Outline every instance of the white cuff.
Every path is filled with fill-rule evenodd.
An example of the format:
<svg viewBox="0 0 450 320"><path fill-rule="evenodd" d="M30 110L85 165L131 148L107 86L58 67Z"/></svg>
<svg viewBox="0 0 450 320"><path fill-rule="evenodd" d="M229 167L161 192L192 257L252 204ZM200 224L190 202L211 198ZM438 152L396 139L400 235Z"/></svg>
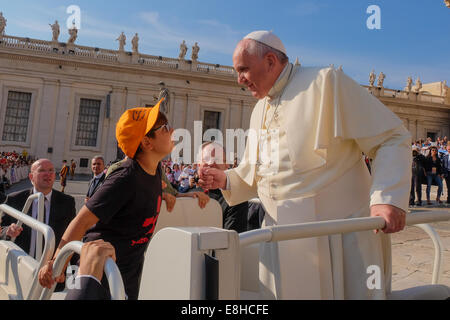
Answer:
<svg viewBox="0 0 450 320"><path fill-rule="evenodd" d="M224 172L226 176L226 188L224 189L220 189L223 190L229 190L231 189L229 176L228 175L228 170L224 171Z"/></svg>

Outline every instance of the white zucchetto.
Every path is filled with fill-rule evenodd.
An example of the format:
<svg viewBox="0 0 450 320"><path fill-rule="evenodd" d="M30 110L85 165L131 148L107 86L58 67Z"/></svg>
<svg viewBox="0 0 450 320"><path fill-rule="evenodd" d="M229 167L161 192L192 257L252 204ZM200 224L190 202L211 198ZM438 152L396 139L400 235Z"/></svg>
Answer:
<svg viewBox="0 0 450 320"><path fill-rule="evenodd" d="M283 53L287 56L286 50L281 40L274 34L270 31L260 30L262 31L255 31L250 33L243 38L244 39L252 39L256 41L260 42Z"/></svg>

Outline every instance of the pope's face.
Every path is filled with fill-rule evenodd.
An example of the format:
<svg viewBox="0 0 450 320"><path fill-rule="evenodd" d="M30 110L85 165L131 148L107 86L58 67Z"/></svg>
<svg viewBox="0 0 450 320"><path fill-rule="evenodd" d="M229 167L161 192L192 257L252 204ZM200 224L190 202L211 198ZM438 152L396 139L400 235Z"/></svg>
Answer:
<svg viewBox="0 0 450 320"><path fill-rule="evenodd" d="M234 68L238 74L238 83L242 85L246 85L256 99L261 99L266 96L273 85L273 78L270 74L271 68L270 61L265 57L261 58L256 55L249 54L246 50L243 50L243 46L241 41L236 48L233 57L233 62Z"/></svg>

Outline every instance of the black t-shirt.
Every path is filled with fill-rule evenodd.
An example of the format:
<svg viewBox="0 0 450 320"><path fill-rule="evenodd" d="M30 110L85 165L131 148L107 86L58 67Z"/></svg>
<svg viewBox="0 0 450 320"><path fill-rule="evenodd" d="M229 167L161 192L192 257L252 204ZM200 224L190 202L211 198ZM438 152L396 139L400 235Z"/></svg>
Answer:
<svg viewBox="0 0 450 320"><path fill-rule="evenodd" d="M128 158L115 171L108 175L103 184L86 204L87 208L95 214L99 219L98 223L88 230L84 240L89 241L100 239L110 242L115 248L118 267L122 266L138 264L142 261L150 240L155 228L160 209L162 197L161 172L161 167L159 166L154 176L150 175L143 170L137 161Z"/></svg>

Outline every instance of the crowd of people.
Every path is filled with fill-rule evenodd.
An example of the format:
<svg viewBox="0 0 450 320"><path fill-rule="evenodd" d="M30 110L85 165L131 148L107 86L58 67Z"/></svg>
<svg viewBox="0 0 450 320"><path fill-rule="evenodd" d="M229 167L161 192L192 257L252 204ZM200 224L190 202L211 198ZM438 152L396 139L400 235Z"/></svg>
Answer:
<svg viewBox="0 0 450 320"><path fill-rule="evenodd" d="M163 160L162 165L163 170L165 173L168 180L172 186L174 188L180 193L186 193L197 188L196 180L198 182L198 173L196 164L189 165L176 163L169 160Z"/></svg>
<svg viewBox="0 0 450 320"><path fill-rule="evenodd" d="M28 174L30 170L30 166L35 160L24 150L21 155L14 150L11 152L4 152L6 151L0 153L0 203L4 201L5 197L6 190L10 188L14 184L19 182L24 179L28 179Z"/></svg>
<svg viewBox="0 0 450 320"><path fill-rule="evenodd" d="M447 188L447 198L446 203L450 205L450 163L449 159L450 155L450 142L445 135L444 139L439 137L434 141L429 137L425 140L421 139L412 143L412 157L413 155L411 185L409 206L422 206L422 184L426 184L426 191L427 205L432 205L431 198L431 189L433 184L438 187L436 201L439 206L444 202L440 199L443 195L443 181L445 180Z"/></svg>
<svg viewBox="0 0 450 320"><path fill-rule="evenodd" d="M163 160L161 164L164 172L166 176L172 187L180 193L187 193L193 191L197 191L201 189L198 185L199 175L198 171L198 167L197 163L191 164L178 163L171 160ZM237 161L235 161L233 165L227 165L227 169L233 168L237 166Z"/></svg>
<svg viewBox="0 0 450 320"><path fill-rule="evenodd" d="M419 139L412 143L412 146L420 149L420 153L424 155L424 156L428 156L430 152L430 147L435 146L438 150L440 158L441 157L446 154L447 154L447 146L450 141L448 139L446 135L444 138L438 137L437 136L436 141L434 141L429 137L426 139Z"/></svg>

